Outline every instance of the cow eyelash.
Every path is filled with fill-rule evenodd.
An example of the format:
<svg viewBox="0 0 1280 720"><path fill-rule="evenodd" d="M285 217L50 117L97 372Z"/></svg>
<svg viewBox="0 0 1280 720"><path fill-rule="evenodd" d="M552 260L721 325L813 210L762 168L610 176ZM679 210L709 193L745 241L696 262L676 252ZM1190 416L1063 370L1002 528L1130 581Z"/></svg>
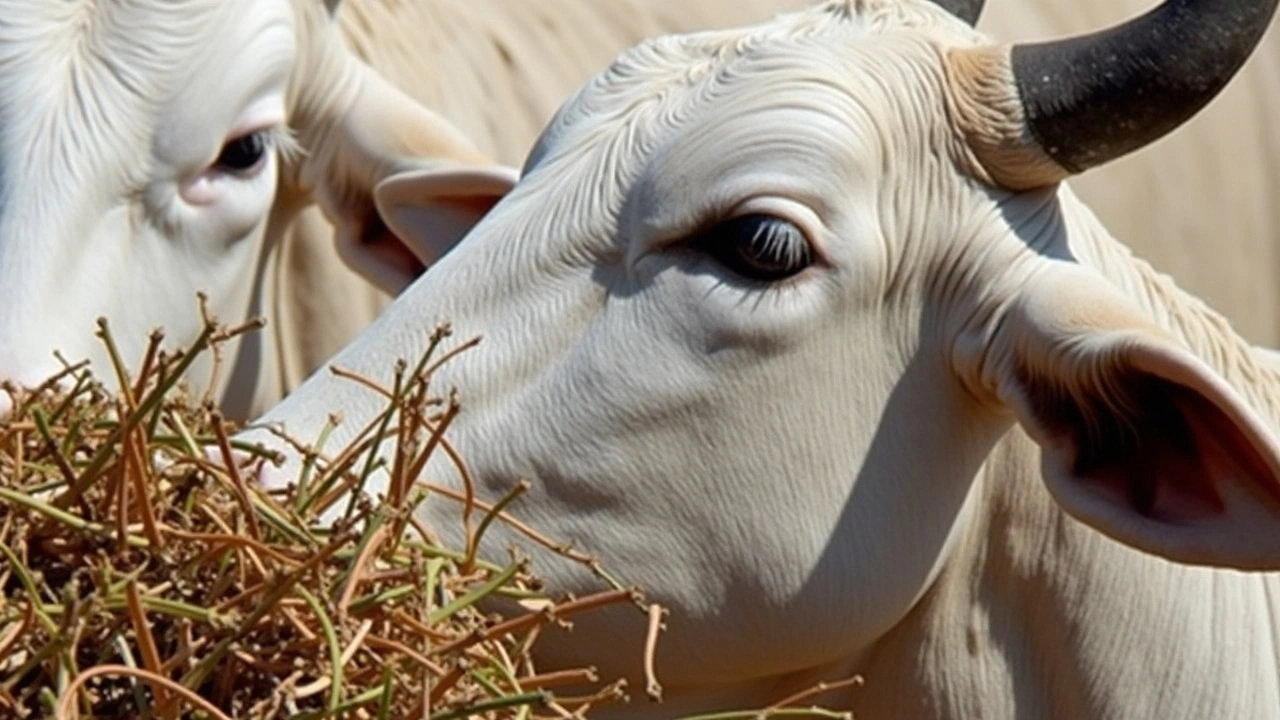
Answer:
<svg viewBox="0 0 1280 720"><path fill-rule="evenodd" d="M701 232L694 238L692 246L738 276L748 280L760 282L774 282L791 278L811 266L815 260L815 254L804 231L792 221L770 214L752 213L726 219Z"/></svg>
<svg viewBox="0 0 1280 720"><path fill-rule="evenodd" d="M284 124L278 124L267 129L271 146L273 146L281 161L286 163L293 162L301 158L305 152L291 128Z"/></svg>
<svg viewBox="0 0 1280 720"><path fill-rule="evenodd" d="M239 135L225 142L211 168L217 171L237 175L252 175L261 167L269 153L276 152L284 160L290 160L300 154L300 148L290 131L284 125L276 125Z"/></svg>

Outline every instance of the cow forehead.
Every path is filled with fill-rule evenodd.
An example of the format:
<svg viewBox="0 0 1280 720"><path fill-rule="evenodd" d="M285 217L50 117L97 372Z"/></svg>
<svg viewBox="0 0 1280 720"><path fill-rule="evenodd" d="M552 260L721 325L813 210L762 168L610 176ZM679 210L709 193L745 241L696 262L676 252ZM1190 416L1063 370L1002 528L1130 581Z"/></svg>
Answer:
<svg viewBox="0 0 1280 720"><path fill-rule="evenodd" d="M191 64L214 59L232 60L253 35L272 23L292 23L293 10L288 0L149 0L127 3L81 0L53 3L33 3L22 0L0 0L0 61L5 69L0 81L7 97L35 91L36 79L58 80L50 91L59 92L67 85L66 73L78 71L91 79L111 82L145 102L173 95L178 84L190 79Z"/></svg>
<svg viewBox="0 0 1280 720"><path fill-rule="evenodd" d="M597 144L608 144L619 135L627 137L626 146L645 154L659 141L659 135L680 124L700 106L708 106L742 79L756 81L760 74L790 75L791 79L817 78L835 79L841 53L877 36L904 35L917 40L949 46L969 46L989 42L987 38L927 0L831 0L800 12L784 15L773 22L750 27L653 38L624 53L559 110L533 148L525 167L528 172L544 161L564 153L577 154Z"/></svg>
<svg viewBox="0 0 1280 720"><path fill-rule="evenodd" d="M105 3L92 0L53 3L6 0L0 3L0 147L7 178L20 169L82 175L94 164L140 174L147 171L146 159L166 125L191 125L191 118L174 117L175 108L190 107L193 93L206 100L195 105L206 118L196 126L218 126L220 108L243 101L260 87L236 91L235 85L247 83L245 68L285 77L292 46L284 53L269 53L260 38L270 32L292 40L292 8L287 0L176 0L129 3Z"/></svg>

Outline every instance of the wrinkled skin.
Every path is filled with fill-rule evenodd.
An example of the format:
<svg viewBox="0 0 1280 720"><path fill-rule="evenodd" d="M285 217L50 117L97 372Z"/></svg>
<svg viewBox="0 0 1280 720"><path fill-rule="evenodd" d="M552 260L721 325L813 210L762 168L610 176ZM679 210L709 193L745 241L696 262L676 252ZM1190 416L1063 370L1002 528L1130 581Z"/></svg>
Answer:
<svg viewBox="0 0 1280 720"><path fill-rule="evenodd" d="M640 699L603 717L660 717L766 705L819 681L863 673L867 685L821 699L869 718L1271 718L1280 702L1276 616L1280 611L1280 441L1276 436L1280 379L1219 315L1132 256L1063 185L1016 193L993 185L954 121L956 107L975 105L957 60L971 52L1001 53L985 37L923 0L848 0L751 28L652 40L627 53L568 102L545 131L514 190L333 362L388 384L396 358L417 359L439 320L484 341L439 370L437 388L458 387L465 407L449 430L483 498L500 498L522 477L534 483L514 512L543 533L588 552L672 611L657 657L667 703L655 708ZM543 638L541 669L592 664L639 687L643 618L629 608L577 619L574 633ZM321 372L261 419L312 440L332 410L346 417L326 447L341 447L383 407L377 393ZM441 194L439 176L407 172L378 186L377 205L402 239L440 255L428 231ZM599 585L579 566L540 553L537 568L555 587L584 594ZM457 508L439 499L421 511L440 532L455 534ZM443 460L426 468L429 480L458 484L457 473ZM498 554L511 536L494 529L488 551ZM263 480L284 483L298 459ZM243 438L277 444L259 429Z"/></svg>
<svg viewBox="0 0 1280 720"><path fill-rule="evenodd" d="M234 325L256 314L273 315L280 230L311 197L344 222L338 234L359 237L373 211L370 193L376 182L391 173L433 161L482 163L484 158L451 129L361 66L342 46L324 4L307 0L187 0L175 3L58 3L7 2L0 6L0 311L0 380L27 386L43 380L61 366L54 350L72 363L87 357L102 378L112 378L104 346L93 337L95 319L105 316L125 360L139 361L149 330L162 325L171 346L191 343L200 327L195 294L206 293L209 312ZM235 415L246 413L261 367L273 361L262 337L226 351L240 362L211 381L207 364L190 373L197 393L210 386L216 394L229 377L238 396L225 400Z"/></svg>

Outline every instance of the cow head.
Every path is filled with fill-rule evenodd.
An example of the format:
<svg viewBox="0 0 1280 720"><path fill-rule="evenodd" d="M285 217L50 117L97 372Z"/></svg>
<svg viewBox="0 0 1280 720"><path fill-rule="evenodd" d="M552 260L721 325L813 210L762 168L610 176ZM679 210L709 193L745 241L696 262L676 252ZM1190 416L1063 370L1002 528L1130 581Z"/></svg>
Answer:
<svg viewBox="0 0 1280 720"><path fill-rule="evenodd" d="M93 337L95 317L106 316L125 359L136 360L148 330L161 325L174 345L193 341L200 325L195 293L206 293L211 311L228 323L262 312L263 256L294 212L314 194L339 225L339 244L348 259L390 289L399 289L420 260L387 243L370 196L374 184L388 173L433 164L484 162L454 130L382 81L345 51L330 21L331 9L317 0L185 0L181 2L102 3L77 0L57 3L4 2L0 24L0 380L32 384L59 367L54 350L71 362L90 357L105 378L105 350Z"/></svg>
<svg viewBox="0 0 1280 720"><path fill-rule="evenodd" d="M1280 566L1276 533L1256 534L1263 524L1280 520L1280 444L1240 396L1100 274L1072 257L1072 241L1102 230L1055 182L1070 172L1137 146L1123 131L1150 140L1172 124L1119 117L1133 97L1110 96L1113 136L1084 133L1080 148L1052 130L1101 102L1023 104L1019 86L1053 73L1033 62L1028 80L1017 60L1088 51L1107 34L1035 51L997 46L939 7L917 0L844 0L753 28L655 39L629 51L562 108L530 155L521 181L481 224L333 362L387 381L395 358L414 359L440 320L485 337L481 346L443 367L436 382L461 389L465 409L450 430L483 495L499 497L523 476L535 482L515 513L546 533L591 553L675 611L661 658L672 693L785 677L859 656L906 614L933 579L974 509L972 485L997 440L1017 421L1044 447L1043 478L1066 509L1127 543L1183 561L1259 567ZM347 417L336 437L349 437L381 409L381 396L322 373L263 418L307 440L334 409ZM606 615L547 646L550 657L634 672L635 667L600 653L639 633L638 621ZM402 237L420 237L440 180L411 173L385 181L377 193L384 214ZM560 586L582 589L579 570L547 559L540 569ZM1189 115L1200 95L1181 103L1163 100L1167 113ZM442 529L453 508L427 504ZM427 470L437 482L455 474L442 463ZM689 707L716 704L709 694Z"/></svg>

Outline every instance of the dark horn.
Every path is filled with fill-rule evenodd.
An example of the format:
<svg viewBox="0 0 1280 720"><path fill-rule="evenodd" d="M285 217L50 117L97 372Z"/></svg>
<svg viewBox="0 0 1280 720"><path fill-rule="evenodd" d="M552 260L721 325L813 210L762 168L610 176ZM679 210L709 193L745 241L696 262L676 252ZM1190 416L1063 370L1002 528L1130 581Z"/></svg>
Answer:
<svg viewBox="0 0 1280 720"><path fill-rule="evenodd" d="M985 0L934 0L935 3L952 14L963 20L972 26L976 24L982 12Z"/></svg>
<svg viewBox="0 0 1280 720"><path fill-rule="evenodd" d="M1146 145L1176 128L1204 106L1226 85L1258 43L1277 7L1278 0L1168 0L1158 8L1111 29L1063 40L1014 46L1011 63L1029 129L1044 151L1066 170L1075 173L1106 162Z"/></svg>

